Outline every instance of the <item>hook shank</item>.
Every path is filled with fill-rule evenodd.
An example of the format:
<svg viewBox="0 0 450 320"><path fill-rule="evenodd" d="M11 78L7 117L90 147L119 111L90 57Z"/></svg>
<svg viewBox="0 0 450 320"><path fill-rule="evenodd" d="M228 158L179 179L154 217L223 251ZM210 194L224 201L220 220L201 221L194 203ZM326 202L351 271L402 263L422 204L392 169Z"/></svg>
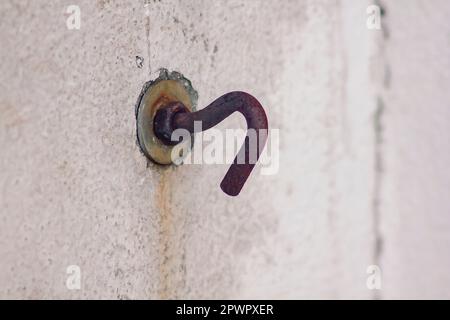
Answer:
<svg viewBox="0 0 450 320"><path fill-rule="evenodd" d="M221 189L227 194L231 196L235 196L239 194L260 156L264 148L267 139L268 131L268 122L265 112L263 108L256 98L245 92L236 91L225 94L214 101L202 110L195 112L189 112L178 103L173 104L165 111L158 111L155 117L155 133L163 142L169 144L168 139L173 131L177 129L183 129L187 130L191 133L195 133L194 121L202 121L202 131L208 130L222 121L236 111L241 113L247 121L247 133L245 140L233 162L222 181L220 185ZM256 151L256 155L250 152ZM250 134L251 130L255 133Z"/></svg>

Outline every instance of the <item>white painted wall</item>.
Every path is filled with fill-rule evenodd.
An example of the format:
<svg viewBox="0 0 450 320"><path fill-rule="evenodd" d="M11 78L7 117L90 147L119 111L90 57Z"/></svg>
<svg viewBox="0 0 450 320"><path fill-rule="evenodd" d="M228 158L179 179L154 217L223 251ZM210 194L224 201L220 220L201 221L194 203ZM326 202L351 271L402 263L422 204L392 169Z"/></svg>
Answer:
<svg viewBox="0 0 450 320"><path fill-rule="evenodd" d="M366 9L371 1L200 1L150 0L147 14L142 1L75 1L41 3L4 1L0 5L0 149L0 298L408 298L449 297L449 220L449 174L444 166L448 161L449 110L446 106L449 56L446 39L450 25L446 20L450 6L444 1L410 1L384 4L383 32L366 29ZM134 105L144 82L157 77L159 67L182 72L198 90L200 108L227 91L244 90L256 96L267 109L270 127L280 129L280 169L277 175L263 177L258 166L238 198L229 198L218 188L227 166L190 165L166 168L149 163L136 146ZM81 6L81 30L67 30L64 12L70 3ZM368 290L366 268L374 263L382 269L382 290ZM66 268L73 264L81 267L81 290L68 290ZM244 127L243 120L236 114L218 127ZM136 66L135 56L144 57L143 68Z"/></svg>
<svg viewBox="0 0 450 320"><path fill-rule="evenodd" d="M404 0L389 4L386 17L388 35L386 42L385 62L390 75L385 83L382 98L385 105L382 154L383 152L384 171L382 179L381 231L385 240L381 262L384 267L385 287L384 294L385 298L450 298L450 172L447 167L450 162L450 107L449 103L450 67L450 48L449 44L450 24L450 3L446 1L415 1L417 5L411 6L409 1Z"/></svg>

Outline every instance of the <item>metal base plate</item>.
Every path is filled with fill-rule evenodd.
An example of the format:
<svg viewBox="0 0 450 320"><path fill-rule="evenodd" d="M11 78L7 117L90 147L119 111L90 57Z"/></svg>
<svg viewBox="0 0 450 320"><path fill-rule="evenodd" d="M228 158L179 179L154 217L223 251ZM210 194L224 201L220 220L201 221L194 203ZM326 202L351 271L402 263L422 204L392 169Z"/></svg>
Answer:
<svg viewBox="0 0 450 320"><path fill-rule="evenodd" d="M156 163L166 165L174 163L179 163L187 154L179 154L172 156L172 151L175 146L169 146L164 144L155 136L153 128L153 121L156 111L170 102L178 101L184 104L191 112L195 111L198 96L196 91L192 87L191 82L185 78L179 72L173 72L169 73L166 69L162 69L159 76L156 80L147 82L144 86L137 103L136 109L137 131L137 136L139 145L143 153L150 159ZM188 146L183 146L183 149L190 149L192 145ZM193 143L193 136L190 141ZM182 143L190 143L186 141Z"/></svg>

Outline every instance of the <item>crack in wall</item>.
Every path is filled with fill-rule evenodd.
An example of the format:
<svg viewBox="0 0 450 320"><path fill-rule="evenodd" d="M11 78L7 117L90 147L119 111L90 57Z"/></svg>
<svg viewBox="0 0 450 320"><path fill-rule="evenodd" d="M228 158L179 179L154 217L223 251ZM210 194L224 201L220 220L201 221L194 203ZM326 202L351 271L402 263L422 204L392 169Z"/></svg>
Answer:
<svg viewBox="0 0 450 320"><path fill-rule="evenodd" d="M151 68L151 54L150 35L150 0L144 0L145 16L146 14L145 24L146 40L147 46L148 66L148 73L150 76L152 71Z"/></svg>
<svg viewBox="0 0 450 320"><path fill-rule="evenodd" d="M159 224L160 228L158 238L159 243L158 254L159 258L158 273L159 273L157 291L157 295L159 299L170 299L175 297L176 291L172 278L173 267L175 263L174 259L176 255L172 240L174 232L174 221L173 213L170 206L171 197L170 188L171 190L170 173L165 167L158 170L160 175L154 198L156 208L159 212ZM151 61L151 46L150 35L151 27L150 10L151 0L143 0L145 17L145 35L148 65L147 68L148 76L152 74ZM147 158L147 168L151 162Z"/></svg>
<svg viewBox="0 0 450 320"><path fill-rule="evenodd" d="M159 299L170 299L175 297L176 291L172 280L172 276L175 254L175 249L172 240L174 232L174 221L173 213L170 206L171 197L170 188L171 190L170 175L168 168L162 168L158 170L160 175L154 198L157 210L159 211L159 224L160 228L158 236L159 246L158 251L159 260L158 271L159 275L158 280L157 295ZM150 37L151 27L150 10L151 0L143 0L145 13L145 35L147 51L148 65L147 69L149 77L152 73L151 62L151 44ZM152 162L147 159L147 167Z"/></svg>
<svg viewBox="0 0 450 320"><path fill-rule="evenodd" d="M373 261L382 271L381 264L381 259L383 251L384 240L381 230L381 221L382 215L381 208L384 167L384 118L386 109L386 105L383 96L384 91L389 87L391 71L385 55L385 49L388 36L388 31L386 26L385 15L385 5L379 0L374 3L380 7L381 29L382 35L379 41L378 61L377 65L382 66L383 70L382 78L380 80L380 84L377 89L376 102L376 108L373 117L374 143L374 178L372 202L373 228L374 238ZM382 298L381 290L373 290L373 299L378 300ZM384 274L381 270L381 276Z"/></svg>
<svg viewBox="0 0 450 320"><path fill-rule="evenodd" d="M381 97L377 96L377 105L374 116L374 180L372 204L373 224L374 238L375 236L373 259L376 265L380 266L382 250L383 248L383 239L380 230L380 223L381 217L380 206L383 169L383 123L384 103ZM374 290L374 299L380 299L381 295L379 290Z"/></svg>

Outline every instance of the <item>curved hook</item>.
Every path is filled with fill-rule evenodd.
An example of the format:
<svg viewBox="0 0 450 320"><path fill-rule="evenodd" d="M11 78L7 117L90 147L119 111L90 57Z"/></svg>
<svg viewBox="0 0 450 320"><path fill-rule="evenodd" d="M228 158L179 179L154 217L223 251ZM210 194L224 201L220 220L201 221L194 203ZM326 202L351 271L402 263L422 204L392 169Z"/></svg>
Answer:
<svg viewBox="0 0 450 320"><path fill-rule="evenodd" d="M245 117L247 124L247 134L244 142L233 162L222 181L220 185L221 189L227 194L231 196L237 196L248 178L254 166L258 160L264 148L268 134L268 122L265 112L263 108L256 98L245 92L236 91L225 94L214 101L202 110L195 112L189 112L181 103L177 102L160 109L155 115L154 130L157 137L164 143L169 145L174 143L171 139L172 132L177 129L183 129L187 130L191 133L195 133L194 121L202 121L202 131L207 130L216 125L235 112L239 112Z"/></svg>

